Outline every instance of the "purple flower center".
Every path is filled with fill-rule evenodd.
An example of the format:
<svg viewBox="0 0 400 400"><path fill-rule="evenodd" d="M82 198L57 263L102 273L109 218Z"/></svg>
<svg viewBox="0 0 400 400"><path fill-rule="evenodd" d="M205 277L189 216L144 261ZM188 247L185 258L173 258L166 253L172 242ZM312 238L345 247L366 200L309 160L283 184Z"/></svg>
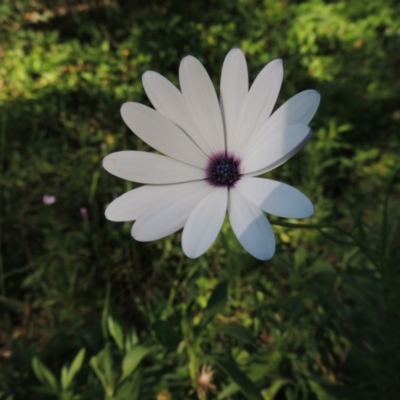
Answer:
<svg viewBox="0 0 400 400"><path fill-rule="evenodd" d="M240 172L240 160L229 154L222 153L220 154L216 154L210 157L208 165L206 171L206 178L211 185L220 187L223 186L231 187L239 180L241 176Z"/></svg>

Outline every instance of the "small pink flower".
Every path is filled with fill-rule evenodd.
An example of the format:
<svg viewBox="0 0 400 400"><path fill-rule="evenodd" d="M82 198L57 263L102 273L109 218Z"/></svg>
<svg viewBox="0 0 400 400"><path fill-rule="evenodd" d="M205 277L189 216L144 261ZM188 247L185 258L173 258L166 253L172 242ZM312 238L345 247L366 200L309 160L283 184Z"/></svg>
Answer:
<svg viewBox="0 0 400 400"><path fill-rule="evenodd" d="M88 212L87 208L83 207L80 208L80 213L82 217L83 220L86 221L88 220Z"/></svg>
<svg viewBox="0 0 400 400"><path fill-rule="evenodd" d="M52 195L45 194L42 200L45 205L51 205L55 203L57 201L56 196Z"/></svg>

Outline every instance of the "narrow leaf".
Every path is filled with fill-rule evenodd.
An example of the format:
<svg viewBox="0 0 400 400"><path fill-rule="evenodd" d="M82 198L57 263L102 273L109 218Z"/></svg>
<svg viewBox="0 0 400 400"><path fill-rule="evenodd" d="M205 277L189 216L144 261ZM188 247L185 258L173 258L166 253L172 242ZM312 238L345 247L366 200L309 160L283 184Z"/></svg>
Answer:
<svg viewBox="0 0 400 400"><path fill-rule="evenodd" d="M132 375L130 379L125 380L120 386L117 392L116 397L117 400L139 400L140 391L142 379L143 372L143 368L139 366Z"/></svg>
<svg viewBox="0 0 400 400"><path fill-rule="evenodd" d="M82 348L77 354L71 364L66 377L65 378L65 383L63 379L62 381L63 387L64 389L68 389L76 374L77 373L78 373L81 368L84 358L86 350L85 348Z"/></svg>
<svg viewBox="0 0 400 400"><path fill-rule="evenodd" d="M235 323L230 323L224 324L215 327L215 333L223 333L233 337L256 346L257 339L251 330L239 324Z"/></svg>
<svg viewBox="0 0 400 400"><path fill-rule="evenodd" d="M61 370L61 386L64 392L65 391L68 389L70 383L68 379L68 371L66 366L64 365Z"/></svg>
<svg viewBox="0 0 400 400"><path fill-rule="evenodd" d="M327 391L325 390L326 389L317 383L318 382L312 381L310 379L309 383L312 390L316 396L318 400L333 400L337 399L337 397L332 395Z"/></svg>
<svg viewBox="0 0 400 400"><path fill-rule="evenodd" d="M115 384L116 382L115 373L113 369L113 361L111 353L110 346L106 345L104 349L95 356L90 359L90 364L96 373L98 377L102 383L105 390L108 396L113 396L115 389Z"/></svg>
<svg viewBox="0 0 400 400"><path fill-rule="evenodd" d="M36 376L42 383L46 385L46 384L52 389L55 391L58 391L58 385L55 377L49 369L36 357L34 357L32 361L32 367Z"/></svg>
<svg viewBox="0 0 400 400"><path fill-rule="evenodd" d="M157 338L164 347L169 350L173 350L177 347L181 340L179 336L167 321L159 320L153 324L153 328Z"/></svg>
<svg viewBox="0 0 400 400"><path fill-rule="evenodd" d="M201 324L204 326L208 324L212 320L216 314L220 313L224 309L227 299L227 292L228 286L226 280L217 285L208 302L204 314Z"/></svg>
<svg viewBox="0 0 400 400"><path fill-rule="evenodd" d="M90 360L90 364L102 384L104 389L107 390L107 380L104 373L103 372L100 367L98 359L98 356L93 356Z"/></svg>
<svg viewBox="0 0 400 400"><path fill-rule="evenodd" d="M132 374L132 373L140 363L144 357L150 353L152 349L144 347L139 345L134 347L127 352L122 362L122 375L119 380L120 383L125 379Z"/></svg>
<svg viewBox="0 0 400 400"><path fill-rule="evenodd" d="M137 335L135 329L133 329L125 335L125 350L127 351L131 349L133 347L138 344L139 340Z"/></svg>
<svg viewBox="0 0 400 400"><path fill-rule="evenodd" d="M107 323L108 321L108 329L115 342L120 350L122 350L124 345L124 340L123 333L121 325L116 322L111 316L108 316Z"/></svg>
<svg viewBox="0 0 400 400"><path fill-rule="evenodd" d="M217 367L224 372L239 386L241 391L245 397L249 400L263 400L263 396L261 395L260 391L253 382L249 379L247 375L238 368L233 360L224 360L218 359L213 361Z"/></svg>
<svg viewBox="0 0 400 400"><path fill-rule="evenodd" d="M285 386L293 383L290 379L281 379L274 381L270 387L262 391L263 396L265 400L274 400L276 396L281 389L281 388Z"/></svg>

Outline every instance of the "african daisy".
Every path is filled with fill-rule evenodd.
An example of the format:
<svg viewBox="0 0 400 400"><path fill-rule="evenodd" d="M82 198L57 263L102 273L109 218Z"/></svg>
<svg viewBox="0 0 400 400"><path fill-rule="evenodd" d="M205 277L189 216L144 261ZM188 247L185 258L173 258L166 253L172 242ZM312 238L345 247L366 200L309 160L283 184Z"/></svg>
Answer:
<svg viewBox="0 0 400 400"><path fill-rule="evenodd" d="M318 108L320 96L315 90L306 90L294 96L271 115L283 80L282 60L275 60L264 66L249 90L246 60L241 50L233 48L226 57L222 68L219 102L211 80L202 64L192 56L185 57L180 64L179 74L180 90L158 73L148 70L143 76L144 89L155 109L133 102L124 103L121 109L122 119L134 133L149 145L164 155L138 151L122 151L110 154L103 161L104 168L115 176L131 181L145 184L118 197L107 208L105 214L110 221L135 221L131 232L134 239L141 241L157 240L183 228L182 249L189 258L196 258L206 252L217 237L227 212L234 233L244 248L260 261L270 259L275 252L275 240L272 228L264 212L287 218L304 218L313 214L313 206L309 199L298 190L284 183L257 177L279 166L299 151L311 137L311 130L308 125Z"/></svg>

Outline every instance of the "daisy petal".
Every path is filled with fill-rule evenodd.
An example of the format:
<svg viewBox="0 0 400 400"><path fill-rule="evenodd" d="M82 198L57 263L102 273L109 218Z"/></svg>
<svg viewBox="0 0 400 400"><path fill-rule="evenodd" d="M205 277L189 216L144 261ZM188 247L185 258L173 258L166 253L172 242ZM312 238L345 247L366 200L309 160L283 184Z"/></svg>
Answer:
<svg viewBox="0 0 400 400"><path fill-rule="evenodd" d="M208 145L209 150L207 154L220 152L225 150L225 140L222 119L219 104L213 84L207 72L202 64L195 58L191 56L187 56L181 61L179 72L179 77L181 90L191 112L193 118Z"/></svg>
<svg viewBox="0 0 400 400"><path fill-rule="evenodd" d="M103 159L103 167L110 173L118 177L134 182L152 184L166 184L192 181L204 179L205 174L202 169L182 163L168 157L156 154L137 151L119 151L121 152L111 153Z"/></svg>
<svg viewBox="0 0 400 400"><path fill-rule="evenodd" d="M266 122L270 116L279 93L283 77L283 71L282 60L278 59L267 64L259 74L252 85L246 97L239 122L239 127L238 132L240 133L235 144L235 151L239 153L245 143L249 141L252 137Z"/></svg>
<svg viewBox="0 0 400 400"><path fill-rule="evenodd" d="M225 217L227 206L228 193L227 188L212 188L212 191L196 207L190 215L183 229L182 242L182 248L187 257L194 258L201 256L212 245L221 229Z"/></svg>
<svg viewBox="0 0 400 400"><path fill-rule="evenodd" d="M204 167L207 162L207 157L181 129L168 119L153 109L141 104L132 102L127 102L121 108L121 114L124 121L131 130L140 138L152 147L166 155L183 162L200 167Z"/></svg>
<svg viewBox="0 0 400 400"><path fill-rule="evenodd" d="M105 215L108 220L118 222L135 220L148 209L151 209L154 205L174 191L179 192L183 186L181 185L187 185L190 183L180 183L182 184L160 185L153 186L147 185L132 190L118 197L109 204L105 212Z"/></svg>
<svg viewBox="0 0 400 400"><path fill-rule="evenodd" d="M229 52L224 61L221 76L220 90L221 92L220 97L221 109L224 120L227 145L227 150L231 152L234 150L233 145L239 132L237 129L237 121L239 116L246 96L248 92L248 73L246 60L243 53L240 49L234 49Z"/></svg>
<svg viewBox="0 0 400 400"><path fill-rule="evenodd" d="M252 140L257 141L263 136L271 132L282 131L287 126L297 124L302 124L307 125L313 117L320 103L320 94L314 90L306 90L298 94L297 94L283 104L279 109L275 111L262 128L254 136ZM245 148L242 152L246 152Z"/></svg>
<svg viewBox="0 0 400 400"><path fill-rule="evenodd" d="M312 203L305 195L295 188L283 183L267 179L251 177L244 177L237 182L235 186L242 194L256 206L267 213L286 218L305 218L311 216L314 211Z"/></svg>
<svg viewBox="0 0 400 400"><path fill-rule="evenodd" d="M162 199L158 198L158 202L151 204L144 213L138 217L132 228L132 236L139 241L148 241L160 239L177 231L183 227L189 216L195 207L212 191L212 187L203 181L186 183L179 185L169 185L168 191L164 191Z"/></svg>
<svg viewBox="0 0 400 400"><path fill-rule="evenodd" d="M158 73L152 71L148 71L142 75L142 79L143 85L147 95L156 110L178 126L201 148L204 153L208 153L209 149L207 143L199 131L192 117L185 99L180 91L167 79Z"/></svg>
<svg viewBox="0 0 400 400"><path fill-rule="evenodd" d="M279 130L272 132L267 132L250 143L244 153L243 158L243 173L249 175L258 175L270 171L285 162L298 152L308 141L311 137L311 130L307 125L295 124L283 128L283 131Z"/></svg>
<svg viewBox="0 0 400 400"><path fill-rule="evenodd" d="M274 128L287 125L300 124L308 125L314 116L318 108L321 97L321 95L315 90L310 89L299 93L292 97L285 103L280 106L272 115L268 122L272 123Z"/></svg>
<svg viewBox="0 0 400 400"><path fill-rule="evenodd" d="M314 116L318 108L320 101L320 94L314 90L306 90L293 96L287 101L277 110L273 114L269 120L271 130L278 129L284 126L296 124L303 124L308 125Z"/></svg>
<svg viewBox="0 0 400 400"><path fill-rule="evenodd" d="M232 228L241 245L254 257L261 260L267 260L271 258L275 251L275 239L273 231L270 224L262 211L241 194L235 187L229 191L229 217Z"/></svg>

